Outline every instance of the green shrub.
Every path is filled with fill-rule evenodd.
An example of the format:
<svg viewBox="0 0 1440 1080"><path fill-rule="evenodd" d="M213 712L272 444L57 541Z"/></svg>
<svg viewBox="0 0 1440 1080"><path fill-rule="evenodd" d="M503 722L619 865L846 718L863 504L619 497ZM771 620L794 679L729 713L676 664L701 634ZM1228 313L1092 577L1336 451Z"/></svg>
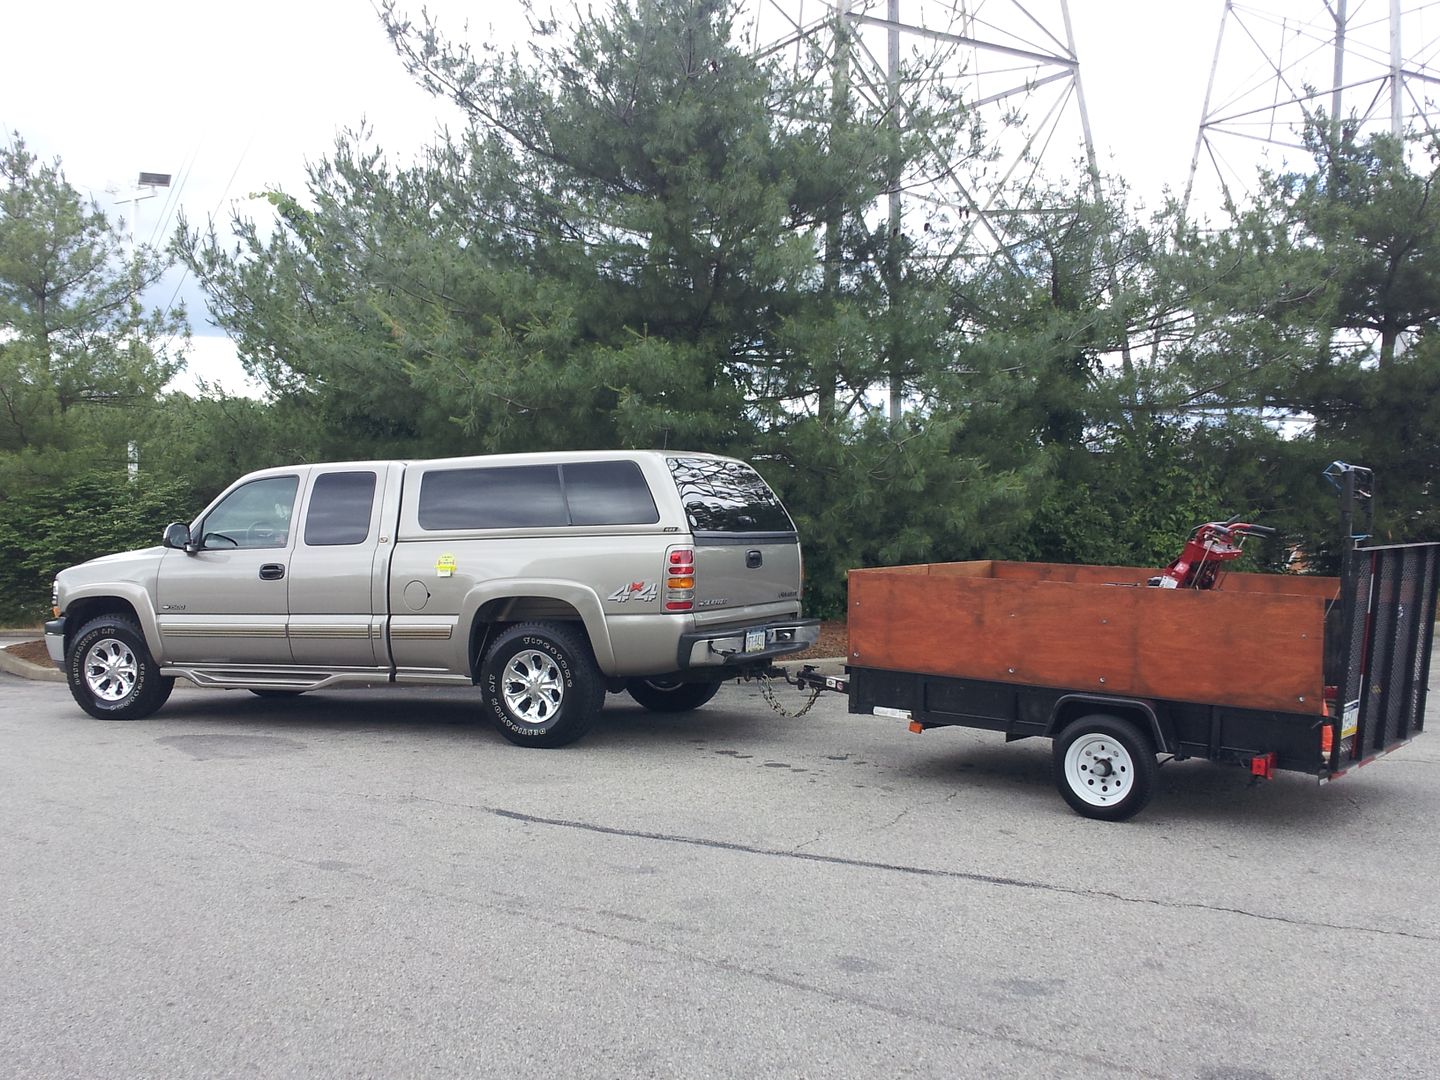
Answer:
<svg viewBox="0 0 1440 1080"><path fill-rule="evenodd" d="M51 582L60 569L103 555L157 544L167 522L190 519L198 503L187 485L142 475L130 480L122 470L85 472L60 485L34 489L0 503L0 622L29 625L49 616Z"/></svg>

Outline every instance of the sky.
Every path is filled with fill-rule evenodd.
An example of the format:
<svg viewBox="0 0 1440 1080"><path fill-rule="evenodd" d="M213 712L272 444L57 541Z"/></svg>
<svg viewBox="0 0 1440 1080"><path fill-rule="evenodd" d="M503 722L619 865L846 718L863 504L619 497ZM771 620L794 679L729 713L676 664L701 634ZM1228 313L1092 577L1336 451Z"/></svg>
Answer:
<svg viewBox="0 0 1440 1080"><path fill-rule="evenodd" d="M462 126L456 109L420 90L403 70L369 0L256 0L220 5L194 0L150 0L145 5L49 0L44 3L8 5L0 21L9 44L0 74L0 130L19 134L41 159L60 157L69 181L115 216L134 217L137 239L160 242L172 231L180 208L192 223L227 219L234 208L261 219L268 210L252 196L270 187L302 192L305 162L325 155L341 129L369 123L377 144L404 162L445 126ZM1094 139L1103 169L1129 177L1134 196L1155 207L1165 187L1184 189L1224 0L1070 0L1071 16ZM210 322L195 283L174 271L152 303L185 302L192 322L191 371L175 385L189 389L200 375L234 392L251 392L229 341ZM513 42L523 36L525 24L514 3L430 0L425 5L452 37ZM172 188L142 202L118 206L142 171L172 173Z"/></svg>

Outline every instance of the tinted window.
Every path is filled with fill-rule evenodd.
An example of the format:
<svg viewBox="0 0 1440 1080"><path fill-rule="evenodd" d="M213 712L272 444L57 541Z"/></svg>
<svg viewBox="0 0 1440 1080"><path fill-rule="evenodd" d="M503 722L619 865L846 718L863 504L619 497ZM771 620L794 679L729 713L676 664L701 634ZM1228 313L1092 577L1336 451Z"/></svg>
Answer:
<svg viewBox="0 0 1440 1080"><path fill-rule="evenodd" d="M659 522L659 515L647 484L638 465L631 461L569 463L562 467L564 487L572 525L651 524Z"/></svg>
<svg viewBox="0 0 1440 1080"><path fill-rule="evenodd" d="M568 519L558 468L552 465L442 470L427 471L421 482L417 519L421 527L428 530L539 527L565 526Z"/></svg>
<svg viewBox="0 0 1440 1080"><path fill-rule="evenodd" d="M298 484L297 476L281 476L252 481L231 492L207 517L202 526L202 546L218 550L234 548L282 548L288 543L290 523Z"/></svg>
<svg viewBox="0 0 1440 1080"><path fill-rule="evenodd" d="M691 528L698 532L794 532L794 526L778 499L757 473L747 465L737 461L682 457L667 459L685 508Z"/></svg>
<svg viewBox="0 0 1440 1080"><path fill-rule="evenodd" d="M342 472L321 475L315 480L307 513L304 537L305 544L313 546L350 545L362 543L369 534L377 475L372 472Z"/></svg>

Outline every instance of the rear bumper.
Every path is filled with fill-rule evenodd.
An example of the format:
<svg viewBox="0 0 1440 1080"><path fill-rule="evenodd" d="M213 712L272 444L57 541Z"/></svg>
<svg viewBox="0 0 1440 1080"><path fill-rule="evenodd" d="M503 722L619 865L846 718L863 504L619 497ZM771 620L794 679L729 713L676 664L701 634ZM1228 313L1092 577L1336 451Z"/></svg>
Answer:
<svg viewBox="0 0 1440 1080"><path fill-rule="evenodd" d="M66 618L62 616L46 622L44 626L45 640L48 654L57 667L63 670L64 665L65 632Z"/></svg>
<svg viewBox="0 0 1440 1080"><path fill-rule="evenodd" d="M790 619L770 620L737 626L719 627L687 632L679 638L677 668L683 671L697 668L738 667L764 661L808 648L818 640L820 623L818 619Z"/></svg>

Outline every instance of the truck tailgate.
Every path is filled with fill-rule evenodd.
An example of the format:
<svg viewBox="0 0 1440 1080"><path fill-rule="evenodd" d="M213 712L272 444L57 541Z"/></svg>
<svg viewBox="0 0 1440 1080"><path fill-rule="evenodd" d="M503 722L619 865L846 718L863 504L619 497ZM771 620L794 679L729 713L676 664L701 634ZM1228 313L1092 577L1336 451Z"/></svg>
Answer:
<svg viewBox="0 0 1440 1080"><path fill-rule="evenodd" d="M794 610L798 602L801 578L800 548L794 536L774 537L733 535L717 538L697 535L694 540L696 561L695 588L695 612L697 623L730 621L768 613L778 603L785 611Z"/></svg>

